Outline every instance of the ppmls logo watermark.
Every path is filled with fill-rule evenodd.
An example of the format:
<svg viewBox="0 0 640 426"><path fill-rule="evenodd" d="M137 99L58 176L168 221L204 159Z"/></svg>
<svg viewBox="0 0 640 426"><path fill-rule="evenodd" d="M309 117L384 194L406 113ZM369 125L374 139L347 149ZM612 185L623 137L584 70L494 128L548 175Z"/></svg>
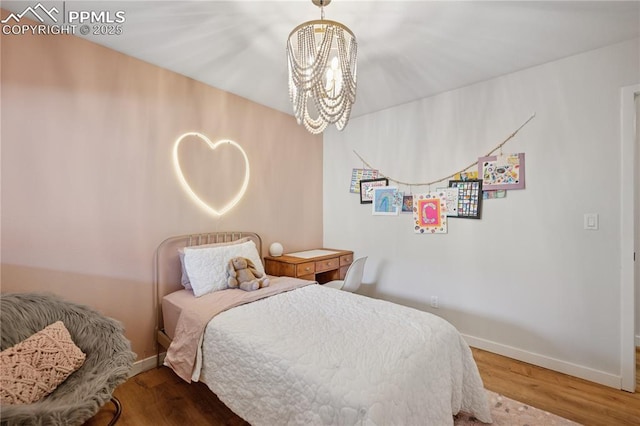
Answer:
<svg viewBox="0 0 640 426"><path fill-rule="evenodd" d="M66 2L62 2L60 8L53 6L48 8L39 2L35 6L29 5L18 13L12 12L4 19L0 21L2 25L2 35L21 35L25 34L40 35L76 34L87 35L120 35L123 31L123 25L126 20L125 11L121 10L114 11L106 10L67 10ZM26 18L39 22L38 24L27 23Z"/></svg>

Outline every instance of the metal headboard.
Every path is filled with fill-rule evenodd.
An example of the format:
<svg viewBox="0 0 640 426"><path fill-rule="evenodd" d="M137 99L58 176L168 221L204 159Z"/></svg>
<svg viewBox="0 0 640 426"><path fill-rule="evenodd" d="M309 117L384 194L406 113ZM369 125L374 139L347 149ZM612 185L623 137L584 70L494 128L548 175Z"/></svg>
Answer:
<svg viewBox="0 0 640 426"><path fill-rule="evenodd" d="M248 237L255 243L259 253L262 257L262 242L260 236L253 232L243 232L214 232L176 236L165 239L158 247L155 254L155 292L154 297L157 316L156 323L156 339L160 341L164 326L162 316L162 298L169 293L182 289L181 280L181 266L178 251L181 248L206 244L230 242ZM159 342L164 346L164 342Z"/></svg>

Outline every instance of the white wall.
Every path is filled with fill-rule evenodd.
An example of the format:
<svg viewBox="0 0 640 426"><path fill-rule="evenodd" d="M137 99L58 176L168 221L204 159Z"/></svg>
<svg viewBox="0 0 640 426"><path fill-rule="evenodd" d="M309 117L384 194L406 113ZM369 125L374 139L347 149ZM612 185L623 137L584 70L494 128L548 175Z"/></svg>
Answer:
<svg viewBox="0 0 640 426"><path fill-rule="evenodd" d="M620 156L620 88L640 81L639 40L631 40L351 120L344 132L332 130L324 134L324 246L352 249L359 255L368 255L363 293L434 312L452 322L473 344L613 386L619 385L620 363L620 203L619 178ZM413 233L410 214L397 217L371 216L371 205L360 205L358 196L349 192L351 169L362 166L353 149L386 175L402 181L426 182L447 176L493 149L533 113L537 116L505 147L504 152L526 152L526 189L508 192L507 198L485 201L481 220L450 219L448 235L420 235ZM592 232L583 229L583 213L599 213L600 229ZM440 309L429 308L430 296L439 296ZM426 192L427 187L413 188L413 193Z"/></svg>
<svg viewBox="0 0 640 426"><path fill-rule="evenodd" d="M123 323L134 351L141 360L155 355L154 251L169 236L212 231L253 230L261 235L265 250L276 239L292 251L322 244L322 207L317 195L322 191L322 138L310 134L290 116L72 35L27 35L2 36L1 62L1 192L2 263L0 267L0 284L3 292L51 292L73 302L85 304ZM251 177L244 198L223 217L214 217L191 200L178 181L172 162L172 151L176 138L188 131L202 132L214 141L231 138L242 146L249 158ZM179 161L190 183L203 199L219 209L241 187L245 169L239 153L209 150L202 141L191 138L180 145Z"/></svg>

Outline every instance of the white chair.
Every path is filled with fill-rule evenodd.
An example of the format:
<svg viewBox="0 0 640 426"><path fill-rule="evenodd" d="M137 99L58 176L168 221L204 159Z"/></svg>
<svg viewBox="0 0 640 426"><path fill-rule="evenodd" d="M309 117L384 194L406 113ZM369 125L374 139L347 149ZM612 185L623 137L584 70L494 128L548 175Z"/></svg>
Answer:
<svg viewBox="0 0 640 426"><path fill-rule="evenodd" d="M345 280L336 280L325 283L324 286L350 292L355 292L360 287L362 280L364 268L367 257L365 256L357 259L350 265L345 275Z"/></svg>

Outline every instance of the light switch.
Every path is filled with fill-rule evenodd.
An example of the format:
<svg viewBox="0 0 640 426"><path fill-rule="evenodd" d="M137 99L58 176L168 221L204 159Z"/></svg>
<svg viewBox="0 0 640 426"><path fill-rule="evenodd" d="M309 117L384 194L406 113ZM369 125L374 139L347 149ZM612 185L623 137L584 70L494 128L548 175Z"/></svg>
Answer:
<svg viewBox="0 0 640 426"><path fill-rule="evenodd" d="M587 230L597 230L599 229L599 225L598 214L596 213L585 213L584 216L584 229Z"/></svg>

